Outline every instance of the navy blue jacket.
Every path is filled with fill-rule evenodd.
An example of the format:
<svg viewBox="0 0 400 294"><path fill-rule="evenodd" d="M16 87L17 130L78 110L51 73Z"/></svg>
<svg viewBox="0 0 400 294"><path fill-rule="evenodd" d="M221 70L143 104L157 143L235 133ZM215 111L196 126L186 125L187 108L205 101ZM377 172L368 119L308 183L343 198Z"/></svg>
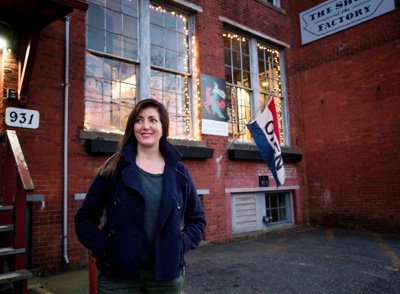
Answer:
<svg viewBox="0 0 400 294"><path fill-rule="evenodd" d="M136 147L128 143L122 150L123 158L119 164L113 176L97 176L91 186L81 207L75 216L75 228L79 241L87 248L92 251L92 255L96 260L97 267L104 275L123 277L138 278L140 269L140 255L143 237L143 221L145 206L143 191L136 164ZM206 224L204 211L202 207L194 185L186 166L179 162L182 157L172 145L165 141L160 141L160 150L165 160L161 205L159 216L158 230L155 242L155 254L154 275L156 280L171 280L179 277L181 269L185 266L184 255L188 250L196 248L202 238ZM99 230L99 221L103 214L104 208L106 208L106 222ZM182 219L185 223L182 229Z"/></svg>

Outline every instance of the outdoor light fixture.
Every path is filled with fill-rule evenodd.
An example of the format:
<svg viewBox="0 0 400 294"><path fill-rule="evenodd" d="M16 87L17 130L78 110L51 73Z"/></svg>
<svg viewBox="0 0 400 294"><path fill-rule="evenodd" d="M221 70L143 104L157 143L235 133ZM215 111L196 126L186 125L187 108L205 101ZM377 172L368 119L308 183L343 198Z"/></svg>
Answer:
<svg viewBox="0 0 400 294"><path fill-rule="evenodd" d="M9 25L5 22L0 20L0 50L7 48L9 51L10 52L12 48L13 40L13 35L11 26Z"/></svg>

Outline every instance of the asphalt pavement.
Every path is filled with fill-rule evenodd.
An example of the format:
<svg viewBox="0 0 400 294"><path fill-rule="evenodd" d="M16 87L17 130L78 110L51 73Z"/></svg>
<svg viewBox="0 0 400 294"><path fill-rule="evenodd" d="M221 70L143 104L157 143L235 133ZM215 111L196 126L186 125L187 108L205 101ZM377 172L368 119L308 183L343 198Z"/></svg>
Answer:
<svg viewBox="0 0 400 294"><path fill-rule="evenodd" d="M342 293L395 294L400 293L400 235L382 234L331 228L297 226L283 231L271 231L257 235L243 235L228 242L205 245L189 252L185 257L187 264L186 268L185 293L190 294L219 293L217 294L277 293L338 294ZM36 277L30 280L28 293L33 294L41 293L68 294L89 294L88 269L86 268L76 270L54 273L44 277Z"/></svg>

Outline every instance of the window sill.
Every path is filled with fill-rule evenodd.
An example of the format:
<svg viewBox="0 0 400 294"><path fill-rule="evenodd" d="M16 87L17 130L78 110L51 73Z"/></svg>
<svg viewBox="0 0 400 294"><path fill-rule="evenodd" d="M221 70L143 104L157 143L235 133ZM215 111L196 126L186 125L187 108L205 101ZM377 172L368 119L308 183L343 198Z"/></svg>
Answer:
<svg viewBox="0 0 400 294"><path fill-rule="evenodd" d="M247 143L235 143L228 149L228 155L229 159L234 160L251 160L264 161L258 148L255 144ZM284 162L293 163L302 162L302 154L293 147L288 147L282 146L282 157Z"/></svg>
<svg viewBox="0 0 400 294"><path fill-rule="evenodd" d="M113 154L116 150L117 145L119 141L123 136L119 134L109 133L105 133L93 131L80 131L80 139L86 140L86 148L88 153L95 154ZM172 139L168 141L181 153L184 158L188 158L205 159L213 157L214 149L206 148L206 141L195 141Z"/></svg>

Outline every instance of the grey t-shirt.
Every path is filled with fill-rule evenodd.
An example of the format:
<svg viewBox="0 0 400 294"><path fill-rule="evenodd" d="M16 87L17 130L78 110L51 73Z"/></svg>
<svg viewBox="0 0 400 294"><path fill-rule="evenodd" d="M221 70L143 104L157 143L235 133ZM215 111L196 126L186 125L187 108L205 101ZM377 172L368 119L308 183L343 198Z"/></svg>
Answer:
<svg viewBox="0 0 400 294"><path fill-rule="evenodd" d="M154 261L155 252L154 249L155 240L157 232L157 227L161 202L163 174L153 174L149 173L138 167L140 178L142 182L144 193L143 197L145 201L144 224L144 232L142 248L140 256L140 260L142 268L152 268Z"/></svg>

